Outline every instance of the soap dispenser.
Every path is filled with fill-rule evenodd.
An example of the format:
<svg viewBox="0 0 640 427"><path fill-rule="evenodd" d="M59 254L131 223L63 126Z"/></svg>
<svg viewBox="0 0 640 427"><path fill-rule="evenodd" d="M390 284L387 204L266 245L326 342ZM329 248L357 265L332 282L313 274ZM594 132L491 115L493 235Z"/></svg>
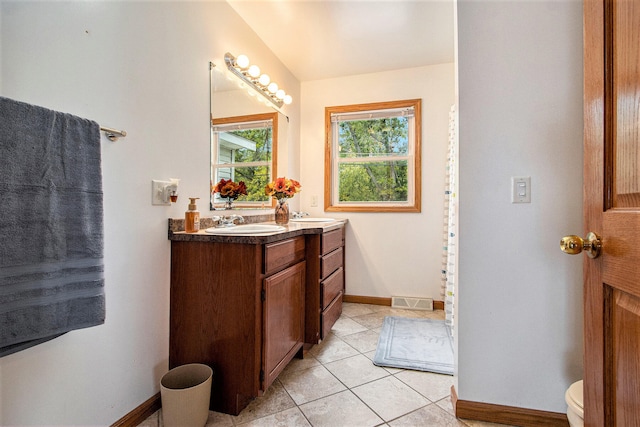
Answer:
<svg viewBox="0 0 640 427"><path fill-rule="evenodd" d="M185 212L185 232L190 233L194 233L199 231L200 225L199 211L197 210L196 201L200 198L190 198L190 203L188 206L188 211Z"/></svg>

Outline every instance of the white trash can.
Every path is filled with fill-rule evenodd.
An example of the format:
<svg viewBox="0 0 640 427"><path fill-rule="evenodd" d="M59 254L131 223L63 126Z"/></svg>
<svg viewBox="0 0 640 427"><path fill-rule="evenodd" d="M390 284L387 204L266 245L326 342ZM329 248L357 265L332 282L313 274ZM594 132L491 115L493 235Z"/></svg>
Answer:
<svg viewBox="0 0 640 427"><path fill-rule="evenodd" d="M162 419L165 427L204 427L208 418L213 370L208 365L194 363L179 366L171 370L163 376L160 383L161 389Z"/></svg>

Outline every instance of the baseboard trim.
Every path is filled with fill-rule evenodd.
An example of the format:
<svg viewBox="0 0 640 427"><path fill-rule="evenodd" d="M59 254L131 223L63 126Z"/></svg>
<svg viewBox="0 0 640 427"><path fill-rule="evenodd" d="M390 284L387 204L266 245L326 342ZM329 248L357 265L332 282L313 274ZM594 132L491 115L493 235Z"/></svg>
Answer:
<svg viewBox="0 0 640 427"><path fill-rule="evenodd" d="M504 424L523 427L568 427L569 425L566 414L515 407L463 400L459 400L454 386L451 387L451 398L456 418Z"/></svg>
<svg viewBox="0 0 640 427"><path fill-rule="evenodd" d="M375 297L366 296L348 295L345 294L343 297L343 302L352 303L356 303L376 305L387 306L391 306L391 298Z"/></svg>
<svg viewBox="0 0 640 427"><path fill-rule="evenodd" d="M161 397L160 393L158 393L147 400L110 426L112 427L134 427L140 424L150 416L161 408Z"/></svg>
<svg viewBox="0 0 640 427"><path fill-rule="evenodd" d="M392 306L392 298L376 297L365 296L349 295L344 294L343 298L343 302L354 303L369 304L373 305ZM433 306L434 310L444 310L444 301L437 301L433 300Z"/></svg>

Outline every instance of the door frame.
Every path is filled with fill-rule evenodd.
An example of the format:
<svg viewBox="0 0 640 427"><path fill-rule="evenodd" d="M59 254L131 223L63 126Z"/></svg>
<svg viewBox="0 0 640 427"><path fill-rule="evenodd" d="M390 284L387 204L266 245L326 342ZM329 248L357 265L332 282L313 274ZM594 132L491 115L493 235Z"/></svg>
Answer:
<svg viewBox="0 0 640 427"><path fill-rule="evenodd" d="M604 0L591 1L587 0L583 2L584 26L584 165L583 169L584 207L584 236L590 230L601 230L604 207L603 185L604 181L605 101L605 61ZM602 308L597 302L603 300L602 271L602 257L591 259L584 257L583 263L584 285L584 388L585 426L604 426L604 399L598 397L604 395L604 314Z"/></svg>

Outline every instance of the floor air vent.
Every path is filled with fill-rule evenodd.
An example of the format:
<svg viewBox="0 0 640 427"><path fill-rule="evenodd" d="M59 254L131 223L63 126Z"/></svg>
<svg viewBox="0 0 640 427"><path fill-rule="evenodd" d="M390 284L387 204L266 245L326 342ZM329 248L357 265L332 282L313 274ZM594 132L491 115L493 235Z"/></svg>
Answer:
<svg viewBox="0 0 640 427"><path fill-rule="evenodd" d="M433 299L429 298L398 297L392 297L392 307L395 308L411 309L416 310L426 310L433 311Z"/></svg>

